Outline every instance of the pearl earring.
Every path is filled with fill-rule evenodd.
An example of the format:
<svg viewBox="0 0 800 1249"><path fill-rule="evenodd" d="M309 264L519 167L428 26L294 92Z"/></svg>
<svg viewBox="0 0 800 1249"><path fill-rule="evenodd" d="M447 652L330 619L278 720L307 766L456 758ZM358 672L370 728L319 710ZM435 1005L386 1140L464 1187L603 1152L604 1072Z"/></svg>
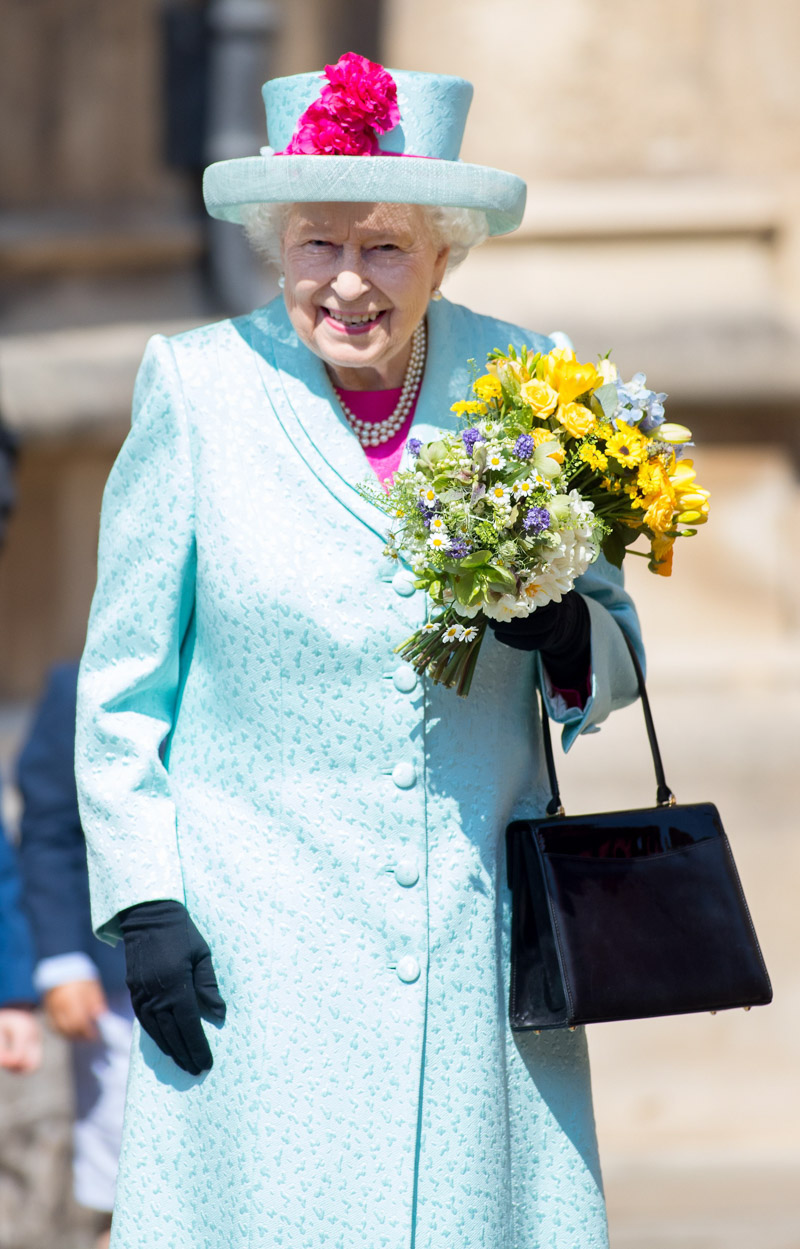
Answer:
<svg viewBox="0 0 800 1249"><path fill-rule="evenodd" d="M282 272L278 278L278 286L282 291L285 287L285 276Z"/></svg>
<svg viewBox="0 0 800 1249"><path fill-rule="evenodd" d="M443 297L442 291L437 287L432 291L431 298L434 301L440 301Z"/></svg>

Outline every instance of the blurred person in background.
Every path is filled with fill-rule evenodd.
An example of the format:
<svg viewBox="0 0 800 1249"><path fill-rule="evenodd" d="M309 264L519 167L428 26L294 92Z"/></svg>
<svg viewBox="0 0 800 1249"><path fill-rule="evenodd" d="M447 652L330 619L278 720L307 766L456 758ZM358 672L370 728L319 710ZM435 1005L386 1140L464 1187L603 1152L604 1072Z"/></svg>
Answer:
<svg viewBox="0 0 800 1249"><path fill-rule="evenodd" d="M507 1022L510 898L505 879L503 829L515 813L544 811L548 798L535 690L539 684L568 744L637 694L623 629L639 646L638 620L619 573L600 558L563 599L489 634L466 702L397 661L392 647L426 618L411 569L386 563L384 515L357 490L370 471L384 482L442 427L456 428L450 406L469 392L469 362L510 343L549 352L554 340L449 303L438 289L448 268L488 235L511 232L521 221L526 187L515 175L458 161L472 86L458 77L391 71L347 53L336 66L265 85L271 149L206 170L206 204L213 216L246 224L253 241L279 264L283 295L251 315L150 342L136 385L132 427L104 493L98 578L79 684L76 764L97 935L123 943L136 1017L112 1249L302 1249L415 1245L423 1249L604 1249L608 1244L584 1031L513 1035Z"/></svg>
<svg viewBox="0 0 800 1249"><path fill-rule="evenodd" d="M37 998L33 982L33 949L26 917L22 908L19 872L15 851L8 841L0 822L0 1069L24 1073L36 1070L41 1062L42 1048L40 1027L34 1014Z"/></svg>
<svg viewBox="0 0 800 1249"><path fill-rule="evenodd" d="M15 852L8 840L0 817L0 1068L20 1072L31 1072L40 1065L42 1053L41 1034L39 1024L33 1013L37 999L33 981L33 948L27 919L22 906L19 870ZM7 523L15 500L13 474L16 455L16 442L0 419L0 549L4 542Z"/></svg>
<svg viewBox="0 0 800 1249"><path fill-rule="evenodd" d="M98 1214L99 1249L108 1243L121 1136L133 1014L126 985L123 952L99 941L92 932L85 841L80 821L74 772L75 717L78 664L57 665L52 671L18 762L18 784L23 802L20 849L26 908L31 920L36 956L34 983L42 998L47 1020L56 1032L72 1043L76 1113L73 1135L73 1186L76 1202Z"/></svg>

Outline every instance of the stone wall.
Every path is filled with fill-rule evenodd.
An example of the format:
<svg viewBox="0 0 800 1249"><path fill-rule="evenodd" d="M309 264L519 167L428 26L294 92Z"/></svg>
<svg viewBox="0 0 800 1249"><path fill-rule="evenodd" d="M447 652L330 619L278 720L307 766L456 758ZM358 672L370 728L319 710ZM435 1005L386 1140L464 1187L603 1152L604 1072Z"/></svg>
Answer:
<svg viewBox="0 0 800 1249"><path fill-rule="evenodd" d="M33 209L47 205L94 207L124 200L172 200L180 190L165 170L159 143L160 73L158 34L159 0L127 0L124 4L93 0L4 0L0 3L3 43L0 95L4 123L0 131L0 167L3 171L0 201L4 208Z"/></svg>
<svg viewBox="0 0 800 1249"><path fill-rule="evenodd" d="M382 0L243 0L238 8L267 13L275 32L265 74L310 70L352 46L398 67L457 73L476 83L463 158L515 170L529 180L529 205L521 231L480 248L446 284L450 297L540 330L566 329L584 358L611 348L625 374L643 368L651 384L670 393L671 415L695 427L703 443L758 440L800 462L800 149L796 141L800 116L800 9L794 0L569 0L553 5L540 0ZM0 100L7 123L0 132L0 278L0 410L23 440L19 507L0 573L0 696L32 695L48 662L79 650L94 571L101 482L126 425L133 379L146 337L221 315L206 280L208 239L192 178L167 167L163 158L161 1L0 0ZM236 264L253 267L248 255L237 253Z"/></svg>
<svg viewBox="0 0 800 1249"><path fill-rule="evenodd" d="M792 0L601 0L497 0L490 6L479 0L387 0L386 62L399 67L464 75L476 84L476 100L463 157L515 170L536 186L540 181L704 175L768 178L800 173L800 78L797 68L800 45L800 7Z"/></svg>

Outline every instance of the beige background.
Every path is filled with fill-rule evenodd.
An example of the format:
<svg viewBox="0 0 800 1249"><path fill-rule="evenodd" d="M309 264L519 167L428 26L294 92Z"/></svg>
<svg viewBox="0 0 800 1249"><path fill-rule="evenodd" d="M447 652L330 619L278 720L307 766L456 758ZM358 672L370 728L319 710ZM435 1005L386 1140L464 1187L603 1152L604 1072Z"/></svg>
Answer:
<svg viewBox="0 0 800 1249"><path fill-rule="evenodd" d="M263 51L263 75L313 69L357 43L352 34L383 13L382 59L391 66L466 75L477 88L462 156L513 170L529 180L529 207L521 231L478 250L448 284L451 297L540 330L565 329L586 359L611 347L625 374L644 368L653 387L669 391L670 415L696 429L700 478L713 492L708 529L679 549L671 582L649 576L643 561L628 561L649 651L651 691L670 778L680 800L716 800L728 829L777 993L767 1010L592 1028L596 1100L615 1249L800 1249L800 1147L797 799L794 783L800 738L800 491L800 7L795 0L399 0L367 8L357 0L284 0L268 10L275 35ZM0 751L11 757L48 663L80 651L91 592L100 492L126 425L133 378L147 335L209 320L226 310L202 276L210 242L192 177L166 167L162 154L158 0L0 0L0 406L22 441L19 506L0 568ZM568 805L575 810L650 802L652 787L639 713L634 707L576 746L561 766Z"/></svg>

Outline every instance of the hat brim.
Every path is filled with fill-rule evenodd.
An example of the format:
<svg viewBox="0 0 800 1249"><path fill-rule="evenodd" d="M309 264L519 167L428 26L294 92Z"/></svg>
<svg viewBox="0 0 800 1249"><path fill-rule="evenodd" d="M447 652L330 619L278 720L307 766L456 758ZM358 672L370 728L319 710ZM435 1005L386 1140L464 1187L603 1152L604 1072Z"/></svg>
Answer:
<svg viewBox="0 0 800 1249"><path fill-rule="evenodd" d="M284 202L382 202L479 209L486 213L490 236L510 233L520 225L525 207L526 183L514 174L488 167L456 161L409 156L270 155L226 160L207 167L202 184L207 211L214 218L241 223L243 208L254 204Z"/></svg>

